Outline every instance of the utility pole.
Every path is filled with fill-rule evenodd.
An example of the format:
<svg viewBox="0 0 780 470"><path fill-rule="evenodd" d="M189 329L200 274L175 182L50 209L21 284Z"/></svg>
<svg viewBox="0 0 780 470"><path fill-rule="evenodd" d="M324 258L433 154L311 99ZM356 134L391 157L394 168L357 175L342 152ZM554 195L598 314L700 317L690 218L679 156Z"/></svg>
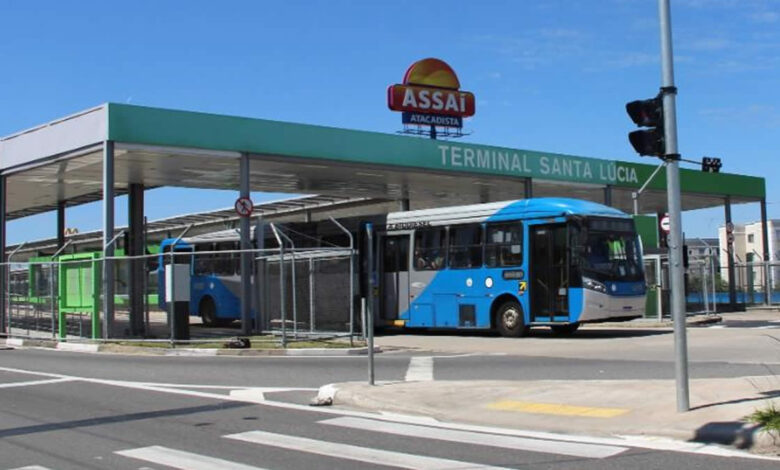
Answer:
<svg viewBox="0 0 780 470"><path fill-rule="evenodd" d="M669 0L658 0L659 9L661 48L662 82L659 95L650 99L633 101L626 104L626 110L632 121L641 129L628 133L629 141L639 155L661 158L666 165L667 192L670 229L667 241L669 252L671 295L671 311L674 324L675 342L675 370L678 412L689 411L689 400L686 327L683 243L681 212L681 197L679 164L681 157L678 151L676 116L676 95L677 91L674 82L670 9ZM635 196L635 211L638 211L637 200ZM636 194L641 193L647 183Z"/></svg>
<svg viewBox="0 0 780 470"><path fill-rule="evenodd" d="M678 413L690 410L689 396L686 320L684 289L684 278L680 180L676 117L676 90L674 79L670 7L670 0L659 0L659 11L661 46L663 115L665 152L668 164L666 169L668 206L670 220L669 247L671 291L671 312L674 324L675 348L675 370Z"/></svg>

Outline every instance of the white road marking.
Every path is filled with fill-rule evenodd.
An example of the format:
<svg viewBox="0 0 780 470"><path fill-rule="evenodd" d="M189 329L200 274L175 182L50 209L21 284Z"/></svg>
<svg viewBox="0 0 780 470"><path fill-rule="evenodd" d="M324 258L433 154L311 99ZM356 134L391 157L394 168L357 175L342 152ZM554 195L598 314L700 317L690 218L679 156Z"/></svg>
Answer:
<svg viewBox="0 0 780 470"><path fill-rule="evenodd" d="M0 384L0 389L31 386L57 383L68 382L78 380L74 378L56 378L54 379L39 380L33 381L8 383Z"/></svg>
<svg viewBox="0 0 780 470"><path fill-rule="evenodd" d="M767 326L755 327L752 329L758 329L762 330L767 329L779 329L780 327L780 326L776 325L769 325Z"/></svg>
<svg viewBox="0 0 780 470"><path fill-rule="evenodd" d="M625 447L609 446L524 438L438 428L434 427L396 423L358 418L344 417L320 421L319 423L329 425L406 436L493 447L515 450L538 452L588 458L607 458L621 453L629 449Z"/></svg>
<svg viewBox="0 0 780 470"><path fill-rule="evenodd" d="M780 461L778 457L761 456L747 452L703 444L649 436L627 436L605 437L577 436L550 432L503 428L488 426L453 423L431 424L429 425L444 429L454 429L488 433L499 435L514 436L569 442L575 442L621 446L707 455L723 456L726 451L729 456L750 459ZM389 415L384 417L376 413L321 407L312 408L312 406L246 397L236 398L228 395L188 390L181 390L123 381L116 381L51 373L4 367L0 367L0 371L48 377L67 378L88 383L94 383L133 389L137 389L219 400L259 404L276 408L343 416L349 416L397 422L419 422L419 418L408 419L402 415Z"/></svg>
<svg viewBox="0 0 780 470"><path fill-rule="evenodd" d="M152 446L148 447L118 451L115 454L170 467L182 470L265 470L261 468L207 456L178 450L160 446Z"/></svg>
<svg viewBox="0 0 780 470"><path fill-rule="evenodd" d="M708 328L713 329L722 329L727 328L726 325L715 325Z"/></svg>
<svg viewBox="0 0 780 470"><path fill-rule="evenodd" d="M408 369L405 376L405 381L409 382L414 381L433 381L433 357L427 356L416 356L411 358Z"/></svg>
<svg viewBox="0 0 780 470"><path fill-rule="evenodd" d="M51 470L49 468L37 465L31 465L33 466L28 466L15 468L9 470Z"/></svg>
<svg viewBox="0 0 780 470"><path fill-rule="evenodd" d="M320 455L369 463L409 469L432 470L472 469L491 470L496 470L500 468L461 461L437 458L397 452L362 447L351 445L259 431L250 431L237 434L223 436L225 438Z"/></svg>

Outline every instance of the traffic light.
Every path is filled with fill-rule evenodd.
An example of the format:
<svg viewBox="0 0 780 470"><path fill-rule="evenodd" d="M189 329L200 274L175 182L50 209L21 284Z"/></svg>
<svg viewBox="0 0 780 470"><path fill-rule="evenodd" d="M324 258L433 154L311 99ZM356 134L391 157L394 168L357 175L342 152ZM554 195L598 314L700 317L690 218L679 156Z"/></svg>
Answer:
<svg viewBox="0 0 780 470"><path fill-rule="evenodd" d="M629 116L637 126L646 128L629 133L629 141L637 153L644 156L665 156L663 105L662 97L660 94L656 97L651 99L633 101L626 104L626 109Z"/></svg>
<svg viewBox="0 0 780 470"><path fill-rule="evenodd" d="M722 165L720 158L708 157L702 157L702 171L707 172L714 173L718 173Z"/></svg>

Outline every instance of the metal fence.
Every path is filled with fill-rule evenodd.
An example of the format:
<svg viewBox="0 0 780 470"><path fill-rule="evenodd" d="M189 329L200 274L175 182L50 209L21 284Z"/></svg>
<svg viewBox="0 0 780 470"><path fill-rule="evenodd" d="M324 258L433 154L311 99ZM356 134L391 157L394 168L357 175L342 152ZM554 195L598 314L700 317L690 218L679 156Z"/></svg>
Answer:
<svg viewBox="0 0 780 470"><path fill-rule="evenodd" d="M240 320L241 250L221 250L212 245L207 247L191 246L188 251L140 256L103 258L98 252L62 255L55 261L12 262L1 265L6 271L6 326L9 336L109 340L180 341L181 326L174 323L181 318L174 310L174 303L166 302L166 286L182 284L175 277L177 273L187 272L190 301L185 303L189 314L184 317L190 342L213 341L241 335L243 330ZM243 251L251 257L251 332L285 344L289 341L344 336L351 339L360 328L359 315L354 314L359 301L355 295L355 252L349 248L290 248L286 246L272 249ZM103 281L106 264L113 268L113 317L107 324ZM131 270L140 268L143 272L140 284L131 295ZM208 314L228 314L229 320L215 321ZM170 269L171 261L178 265L186 265L185 271ZM219 312L207 311L209 301ZM171 277L165 279L166 268Z"/></svg>
<svg viewBox="0 0 780 470"><path fill-rule="evenodd" d="M686 273L686 295L689 312L708 312L723 311L731 308L730 287L728 281L728 271L726 267L719 266L712 260L705 258L691 262ZM750 263L734 263L734 279L735 303L737 308L764 305L780 305L780 262L752 262ZM765 283L766 278L769 282Z"/></svg>

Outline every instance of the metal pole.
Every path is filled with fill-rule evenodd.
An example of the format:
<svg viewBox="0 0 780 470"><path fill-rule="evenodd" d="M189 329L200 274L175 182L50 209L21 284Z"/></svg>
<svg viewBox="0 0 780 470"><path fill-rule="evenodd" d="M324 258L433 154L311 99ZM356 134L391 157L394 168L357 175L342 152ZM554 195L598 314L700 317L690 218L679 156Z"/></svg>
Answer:
<svg viewBox="0 0 780 470"><path fill-rule="evenodd" d="M170 319L169 323L170 329L170 341L171 347L175 347L175 329L176 325L175 316L175 285L175 258L174 254L178 243L192 227L194 224L189 224L169 246L170 248L170 261L171 279L169 284L165 282L166 290L170 290L170 295L166 295L166 299L168 303Z"/></svg>
<svg viewBox="0 0 780 470"><path fill-rule="evenodd" d="M242 332L245 336L252 334L251 313L252 283L251 268L252 259L250 236L250 220L248 216L242 216L240 219L240 241L241 297L240 301ZM240 196L244 198L250 198L250 163L248 154L242 153L240 159L240 169L239 174L240 192Z"/></svg>
<svg viewBox="0 0 780 470"><path fill-rule="evenodd" d="M54 273L55 261L57 257L72 241L72 239L61 244L59 249L51 256L50 271L50 293L51 299L50 303L51 309L51 321L52 339L56 339L56 327L55 298L55 288Z"/></svg>
<svg viewBox="0 0 780 470"><path fill-rule="evenodd" d="M769 268L770 252L768 230L768 226L766 204L766 199L762 198L760 202L762 228L763 262L764 270L764 305L770 305L771 303L769 298L771 281L769 276L770 270Z"/></svg>
<svg viewBox="0 0 780 470"><path fill-rule="evenodd" d="M266 283L265 268L266 262L264 258L264 240L265 230L262 216L258 216L254 231L255 245L259 256L255 258L255 275L254 279L255 285L255 316L254 320L255 331L259 333L264 330L263 317L266 311L264 307L265 303L265 281Z"/></svg>
<svg viewBox="0 0 780 470"><path fill-rule="evenodd" d="M8 302L6 313L7 313L7 321L6 325L8 334L11 335L11 307L12 307L10 287L10 269L12 257L27 243L22 241L6 258L3 266L2 273L4 280L4 285L1 292L4 297L2 306L5 311L6 306L5 302ZM2 251L3 255L5 251L5 245L3 241ZM5 239L3 233L0 238ZM17 303L17 316L19 307ZM30 278L27 283L32 282ZM6 318L5 313L2 318Z"/></svg>
<svg viewBox="0 0 780 470"><path fill-rule="evenodd" d="M309 330L311 334L314 332L315 313L315 303L314 299L315 293L315 287L314 266L313 257L309 257L309 314L310 326Z"/></svg>
<svg viewBox="0 0 780 470"><path fill-rule="evenodd" d="M296 296L297 292L296 283L296 265L295 250L296 248L294 243L290 237L280 230L275 233L280 236L290 244L291 250L290 254L291 256L291 265L292 267L291 272L292 280L291 278L292 298L293 320L293 328L294 338L297 339L297 301Z"/></svg>
<svg viewBox="0 0 780 470"><path fill-rule="evenodd" d="M367 257L368 273L369 279L367 280L368 288L368 293L366 317L366 323L368 358L368 379L369 385L375 385L374 354L374 336L373 313L373 293L375 277L373 257L373 228L370 222L366 226Z"/></svg>
<svg viewBox="0 0 780 470"><path fill-rule="evenodd" d="M143 258L143 273L144 273L142 286L142 290L144 297L144 302L143 306L144 310L144 331L146 336L150 333L149 328L149 295L148 288L149 290L148 279L149 275L147 259ZM146 250L148 238L148 232L147 217L144 215L143 222L143 239L142 243L144 255L146 255Z"/></svg>
<svg viewBox="0 0 780 470"><path fill-rule="evenodd" d="M736 277L734 261L734 245L732 241L729 241L729 234L733 234L733 224L731 214L731 201L730 196L726 196L724 205L725 211L727 246L727 272L729 288L729 307L730 311L734 311L736 307L736 301L737 297L736 292ZM732 231L727 230L732 226Z"/></svg>
<svg viewBox="0 0 780 470"><path fill-rule="evenodd" d="M668 203L671 229L669 235L670 272L671 282L671 311L674 322L676 363L675 372L677 388L677 412L689 411L689 395L684 287L683 250L679 164L677 160L669 160L666 170ZM662 81L664 120L665 150L667 155L678 156L676 114L676 92L674 80L670 9L669 0L659 0L659 8L662 61Z"/></svg>
<svg viewBox="0 0 780 470"><path fill-rule="evenodd" d="M707 279L708 271L706 266L703 262L699 265L701 277L702 291L702 295L705 313L710 314L709 305L709 300L707 284Z"/></svg>
<svg viewBox="0 0 780 470"><path fill-rule="evenodd" d="M57 246L62 247L65 242L65 210L66 206L65 201L57 201Z"/></svg>
<svg viewBox="0 0 780 470"><path fill-rule="evenodd" d="M286 349L286 290L285 281L284 258L284 244L275 225L271 222L270 226L279 246L279 262L280 296L280 312L282 331L282 347Z"/></svg>
<svg viewBox="0 0 780 470"><path fill-rule="evenodd" d="M6 238L7 220L6 216L7 200L6 188L7 176L0 176L0 274L0 332L6 332L10 335L10 310L6 302L10 300L10 266L6 264L6 258L5 254L6 246ZM8 315L7 322L5 316Z"/></svg>
<svg viewBox="0 0 780 470"><path fill-rule="evenodd" d="M103 238L104 244L102 269L103 273L103 303L104 309L103 338L108 339L110 335L114 317L114 281L113 260L111 259L114 255L113 240L110 238L114 236L114 141L105 141L103 148Z"/></svg>
<svg viewBox="0 0 780 470"><path fill-rule="evenodd" d="M633 203L634 215L638 215L639 211L638 198L646 189L650 183L660 171L663 168L667 165L667 161L663 161L653 172L638 190L632 193Z"/></svg>
<svg viewBox="0 0 780 470"><path fill-rule="evenodd" d="M354 328L354 303L355 299L354 290L354 275L355 255L354 238L350 231L348 230L334 218L330 217L331 221L347 234L350 244L350 255L349 278L349 312L350 346L353 346Z"/></svg>
<svg viewBox="0 0 780 470"><path fill-rule="evenodd" d="M171 348L175 347L175 329L176 325L175 314L176 288L175 279L175 246L178 241L178 239L171 245L170 258L170 267L171 277L169 285L165 283L170 293L167 297L169 310L170 319L169 323L170 329L170 342Z"/></svg>

